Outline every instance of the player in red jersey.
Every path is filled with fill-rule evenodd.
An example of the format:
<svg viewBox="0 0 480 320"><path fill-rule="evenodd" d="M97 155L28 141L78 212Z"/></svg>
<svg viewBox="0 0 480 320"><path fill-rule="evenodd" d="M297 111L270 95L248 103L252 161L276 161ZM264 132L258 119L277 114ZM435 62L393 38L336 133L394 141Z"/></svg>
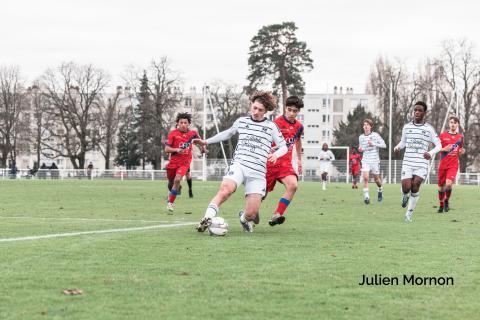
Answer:
<svg viewBox="0 0 480 320"><path fill-rule="evenodd" d="M179 113L176 118L176 128L169 133L165 147L165 152L170 154L170 160L167 166L166 166L169 190L167 208L169 212L173 212L174 208L173 204L178 193L181 180L186 175L192 160L192 140L200 138L197 132L189 129L191 122L191 115L187 113Z"/></svg>
<svg viewBox="0 0 480 320"><path fill-rule="evenodd" d="M459 155L466 153L463 147L463 134L459 133L459 120L456 116L449 117L449 131L441 133L439 137L441 141L442 147L440 151L440 162L438 170L438 196L440 204L439 208L437 212L440 213L449 211L449 199L451 195L453 185L457 175L459 162L458 159Z"/></svg>
<svg viewBox="0 0 480 320"><path fill-rule="evenodd" d="M356 189L358 188L357 183L357 181L360 169L360 162L362 158L361 154L359 154L357 148L353 146L352 150L352 154L350 154L349 158L350 168L352 176L352 189Z"/></svg>
<svg viewBox="0 0 480 320"><path fill-rule="evenodd" d="M277 180L281 182L286 188L285 192L280 200L276 209L268 223L272 226L278 224L282 224L285 220L284 213L293 198L298 186L298 177L292 165L292 155L293 147L295 146L297 155L298 173L302 175L302 164L301 160L302 148L301 137L303 133L303 125L295 119L299 112L304 105L302 100L296 96L289 96L286 101L285 114L276 118L274 121L281 131L286 143L288 150L287 154L279 158L275 164L268 163L266 176L267 184L267 193L273 191Z"/></svg>

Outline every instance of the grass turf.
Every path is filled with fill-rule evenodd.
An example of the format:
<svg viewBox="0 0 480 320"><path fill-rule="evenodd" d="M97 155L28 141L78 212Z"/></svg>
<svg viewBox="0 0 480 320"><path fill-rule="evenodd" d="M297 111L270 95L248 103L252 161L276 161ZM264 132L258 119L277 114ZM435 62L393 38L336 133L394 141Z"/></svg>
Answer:
<svg viewBox="0 0 480 320"><path fill-rule="evenodd" d="M459 186L454 189L449 214L437 214L435 185L423 185L413 224L403 222L404 209L400 207L399 185L385 186L384 201L378 204L373 191L370 206L363 205L361 191L344 184L330 184L327 191L322 191L320 183L301 183L296 197L288 209L286 223L271 228L267 222L283 189L281 185L264 202L261 213L262 221L252 234L244 234L236 216L243 203L243 188L222 206L220 213L231 225L227 237L212 237L194 231L194 226L12 242L0 242L0 319L296 319L472 319L477 317L479 303L476 295L480 280L479 236L480 200L478 187ZM167 215L165 208L165 182L155 181L37 181L1 181L0 238L157 225L168 222L197 222L219 186L218 182L194 183L195 198L189 200L186 185L177 201L174 215ZM454 286L359 286L363 274L402 277L406 275L454 277ZM62 289L81 288L85 293L80 296L64 296Z"/></svg>

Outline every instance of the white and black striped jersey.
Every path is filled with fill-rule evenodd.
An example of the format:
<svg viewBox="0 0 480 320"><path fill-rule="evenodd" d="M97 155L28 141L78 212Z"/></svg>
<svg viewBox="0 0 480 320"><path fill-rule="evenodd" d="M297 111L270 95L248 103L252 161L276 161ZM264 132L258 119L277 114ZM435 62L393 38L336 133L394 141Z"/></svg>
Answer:
<svg viewBox="0 0 480 320"><path fill-rule="evenodd" d="M404 125L402 132L402 137L400 142L395 148L401 149L405 148L405 152L403 161L403 165L412 167L428 169L428 163L429 161L424 158L424 153L429 152L432 157L441 150L441 141L432 126L426 123L422 124L415 124L413 121ZM435 146L432 150L428 151L429 147L432 142Z"/></svg>
<svg viewBox="0 0 480 320"><path fill-rule="evenodd" d="M386 144L380 135L376 132L372 132L367 135L363 134L359 136L359 146L362 150L362 162L371 163L377 163L380 161L379 154L379 148L386 148ZM368 143L371 142L371 145Z"/></svg>
<svg viewBox="0 0 480 320"><path fill-rule="evenodd" d="M325 150L320 150L319 155L319 159L321 164L331 163L332 160L335 160L335 157L331 150L323 151Z"/></svg>
<svg viewBox="0 0 480 320"><path fill-rule="evenodd" d="M284 155L288 150L285 141L281 132L276 124L266 118L260 121L256 121L251 116L246 117L242 117L236 120L230 129L228 129L206 140L208 144L219 142L228 139L237 133L239 134L236 148L233 155L232 163L238 163L256 172L260 175L265 176L266 172L267 155L271 152L272 141L278 148L274 153L278 158Z"/></svg>

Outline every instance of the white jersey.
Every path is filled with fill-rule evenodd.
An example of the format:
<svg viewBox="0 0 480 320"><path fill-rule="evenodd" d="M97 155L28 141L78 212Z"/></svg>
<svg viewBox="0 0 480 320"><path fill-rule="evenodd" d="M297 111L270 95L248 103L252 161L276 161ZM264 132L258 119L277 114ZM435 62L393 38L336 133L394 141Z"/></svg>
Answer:
<svg viewBox="0 0 480 320"><path fill-rule="evenodd" d="M330 164L332 160L335 160L335 157L333 153L329 150L326 151L322 150L321 150L319 154L320 165L321 164Z"/></svg>
<svg viewBox="0 0 480 320"><path fill-rule="evenodd" d="M400 142L395 148L401 149L406 148L403 161L403 166L407 166L415 168L421 168L428 169L428 163L429 161L424 158L424 153L429 152L432 157L441 149L441 142L438 136L432 126L426 123L422 124L416 124L411 122L404 125L402 132L402 137ZM431 151L427 151L432 142L435 146Z"/></svg>
<svg viewBox="0 0 480 320"><path fill-rule="evenodd" d="M274 153L278 158L285 154L288 150L285 141L281 132L275 123L265 118L261 121L257 121L249 117L242 117L236 120L230 129L228 129L206 140L208 144L219 142L228 139L238 132L238 142L236 146L231 164L237 163L252 170L253 174L264 176L266 175L266 168L267 156L271 151L272 142L279 147Z"/></svg>
<svg viewBox="0 0 480 320"><path fill-rule="evenodd" d="M363 153L362 156L362 162L367 163L377 163L380 161L379 154L379 148L386 148L386 144L380 135L376 132L372 132L367 135L363 134L359 136L359 148L361 148ZM370 141L372 145L368 145Z"/></svg>

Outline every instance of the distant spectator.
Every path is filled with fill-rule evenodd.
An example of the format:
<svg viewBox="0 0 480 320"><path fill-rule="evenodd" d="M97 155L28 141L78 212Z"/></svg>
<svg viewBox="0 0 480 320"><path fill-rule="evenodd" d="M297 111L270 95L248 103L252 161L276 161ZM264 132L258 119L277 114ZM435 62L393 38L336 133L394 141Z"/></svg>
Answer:
<svg viewBox="0 0 480 320"><path fill-rule="evenodd" d="M92 178L92 172L94 168L94 167L92 162L90 162L87 168L87 176L90 181Z"/></svg>
<svg viewBox="0 0 480 320"><path fill-rule="evenodd" d="M51 178L54 179L58 179L59 175L59 173L58 168L55 162L54 161L50 167L51 173Z"/></svg>
<svg viewBox="0 0 480 320"><path fill-rule="evenodd" d="M17 174L18 170L18 169L16 165L15 160L14 162L10 164L9 169L10 167L9 175L10 173L10 179L16 179Z"/></svg>
<svg viewBox="0 0 480 320"><path fill-rule="evenodd" d="M47 169L48 169L45 163L42 163L42 164L38 173L38 178L41 179L46 179Z"/></svg>

